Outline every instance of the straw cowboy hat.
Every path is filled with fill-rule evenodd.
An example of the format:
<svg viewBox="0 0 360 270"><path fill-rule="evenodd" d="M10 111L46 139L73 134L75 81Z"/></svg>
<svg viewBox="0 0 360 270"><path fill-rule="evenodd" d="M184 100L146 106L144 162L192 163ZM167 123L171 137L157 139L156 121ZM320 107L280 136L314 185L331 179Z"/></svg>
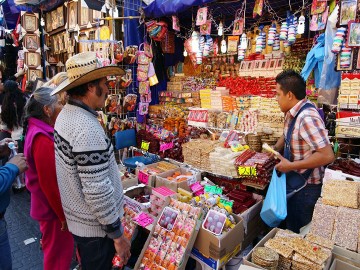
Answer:
<svg viewBox="0 0 360 270"><path fill-rule="evenodd" d="M66 61L66 67L68 78L59 85L52 91L51 95L59 94L64 91L67 91L74 88L100 78L113 75L117 76L121 76L125 75L124 70L116 66L111 66L101 67L100 61L96 56L96 52L84 52L73 56Z"/></svg>

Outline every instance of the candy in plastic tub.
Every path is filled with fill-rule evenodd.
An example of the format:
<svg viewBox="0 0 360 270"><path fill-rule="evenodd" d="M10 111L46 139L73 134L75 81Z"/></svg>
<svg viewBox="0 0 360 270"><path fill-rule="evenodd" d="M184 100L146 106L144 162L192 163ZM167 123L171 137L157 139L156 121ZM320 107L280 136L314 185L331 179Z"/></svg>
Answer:
<svg viewBox="0 0 360 270"><path fill-rule="evenodd" d="M209 210L205 219L202 226L205 230L207 230L216 235L221 235L224 225L226 221L226 215L223 214L213 210Z"/></svg>
<svg viewBox="0 0 360 270"><path fill-rule="evenodd" d="M168 231L172 231L174 225L176 220L179 213L179 212L169 207L165 207L158 221L158 224L166 230Z"/></svg>

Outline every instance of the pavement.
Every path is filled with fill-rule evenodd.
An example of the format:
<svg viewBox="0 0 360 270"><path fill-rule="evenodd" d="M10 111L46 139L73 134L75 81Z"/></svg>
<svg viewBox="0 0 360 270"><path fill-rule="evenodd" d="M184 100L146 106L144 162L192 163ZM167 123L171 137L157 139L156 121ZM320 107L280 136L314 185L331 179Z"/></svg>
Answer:
<svg viewBox="0 0 360 270"><path fill-rule="evenodd" d="M30 195L26 190L17 194L11 193L11 201L5 215L8 227L8 231L11 249L13 266L13 270L43 270L43 254L40 248L39 241L41 235L38 222L34 220L30 217ZM74 260L72 264L72 270L77 264ZM25 239L32 243L26 244L24 243Z"/></svg>

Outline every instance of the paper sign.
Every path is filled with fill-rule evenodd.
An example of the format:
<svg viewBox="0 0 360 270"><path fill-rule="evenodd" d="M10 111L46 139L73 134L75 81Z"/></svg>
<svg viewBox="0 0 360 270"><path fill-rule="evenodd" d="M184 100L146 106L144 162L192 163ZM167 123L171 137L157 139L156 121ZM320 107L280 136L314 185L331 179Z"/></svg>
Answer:
<svg viewBox="0 0 360 270"><path fill-rule="evenodd" d="M142 141L141 145L141 149L146 151L150 150L149 149L150 142Z"/></svg>
<svg viewBox="0 0 360 270"><path fill-rule="evenodd" d="M206 193L219 194L221 195L223 191L220 187L216 186L212 186L206 185L204 190L205 190Z"/></svg>
<svg viewBox="0 0 360 270"><path fill-rule="evenodd" d="M189 186L190 186L197 182L197 180L195 176L191 177L190 176L187 180L188 187Z"/></svg>
<svg viewBox="0 0 360 270"><path fill-rule="evenodd" d="M171 143L164 143L160 144L160 151L165 151L173 148L173 142L169 142Z"/></svg>
<svg viewBox="0 0 360 270"><path fill-rule="evenodd" d="M228 206L232 208L233 206L233 201L229 201L225 199L220 199L220 203L224 205L224 206Z"/></svg>
<svg viewBox="0 0 360 270"><path fill-rule="evenodd" d="M256 169L255 167L247 166L242 166L238 168L238 172L240 176L257 176Z"/></svg>
<svg viewBox="0 0 360 270"><path fill-rule="evenodd" d="M150 175L148 175L142 171L139 171L138 176L139 182L144 184L146 185L148 184L149 176Z"/></svg>
<svg viewBox="0 0 360 270"><path fill-rule="evenodd" d="M135 220L140 226L144 227L144 228L153 223L154 219L145 213L143 212L139 214L134 218L134 222Z"/></svg>

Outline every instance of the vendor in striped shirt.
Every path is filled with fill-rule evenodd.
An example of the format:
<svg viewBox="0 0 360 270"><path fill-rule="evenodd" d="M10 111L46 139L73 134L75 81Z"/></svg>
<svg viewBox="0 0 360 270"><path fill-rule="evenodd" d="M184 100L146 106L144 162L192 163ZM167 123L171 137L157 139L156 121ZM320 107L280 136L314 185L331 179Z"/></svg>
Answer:
<svg viewBox="0 0 360 270"><path fill-rule="evenodd" d="M291 70L280 73L276 78L276 97L281 110L285 115L284 133L273 148L280 152L284 151L284 147L288 146L289 157L279 156L280 162L275 167L278 171L286 173L295 172L303 174L305 184L307 180L307 185L287 200L287 209L286 228L298 233L302 227L308 224L311 220L315 204L321 193L322 180L324 172L324 166L334 161L334 155L323 120L317 110L315 106L305 105L312 103L306 99L306 84L301 75ZM293 130L288 133L290 124L293 119L295 119ZM289 178L287 174L287 183L289 183Z"/></svg>

